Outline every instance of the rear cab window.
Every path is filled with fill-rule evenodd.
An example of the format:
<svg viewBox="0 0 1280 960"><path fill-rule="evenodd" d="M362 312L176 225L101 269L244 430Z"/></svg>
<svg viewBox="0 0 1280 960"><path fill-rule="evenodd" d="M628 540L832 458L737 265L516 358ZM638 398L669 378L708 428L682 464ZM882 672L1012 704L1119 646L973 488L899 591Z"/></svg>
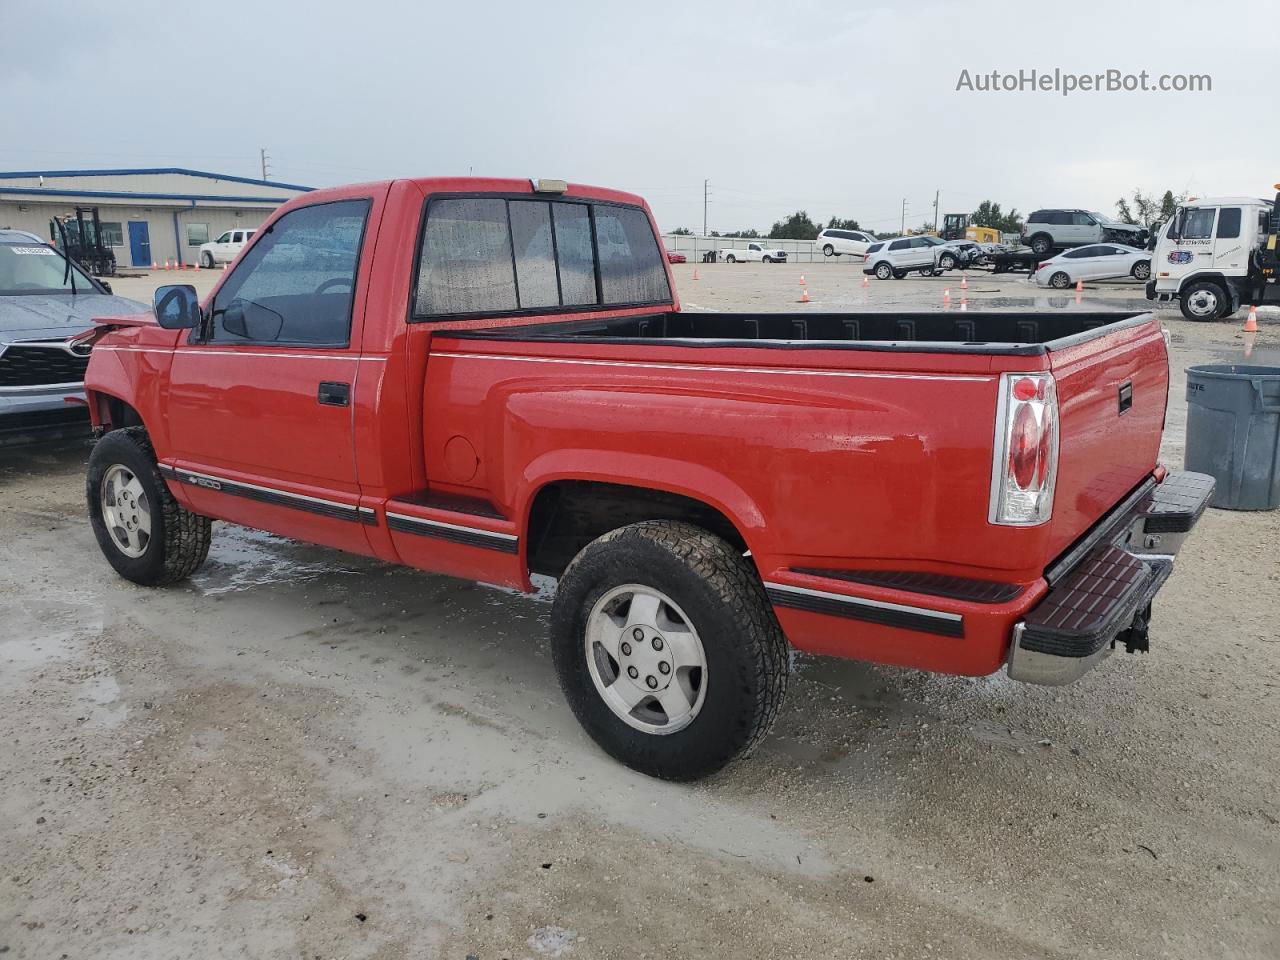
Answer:
<svg viewBox="0 0 1280 960"><path fill-rule="evenodd" d="M671 293L661 251L647 215L641 208L599 201L521 196L432 197L428 201L420 242L412 310L413 320L455 318L459 316L532 313L551 310L650 305L671 302Z"/></svg>

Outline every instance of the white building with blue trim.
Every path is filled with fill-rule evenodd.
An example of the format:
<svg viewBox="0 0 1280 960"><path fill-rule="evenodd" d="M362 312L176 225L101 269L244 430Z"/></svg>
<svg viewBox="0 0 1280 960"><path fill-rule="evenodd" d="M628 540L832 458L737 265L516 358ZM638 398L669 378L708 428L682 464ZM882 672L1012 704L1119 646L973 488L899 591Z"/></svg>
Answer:
<svg viewBox="0 0 1280 960"><path fill-rule="evenodd" d="M118 266L142 268L171 261L195 265L200 245L230 230L257 228L276 207L312 187L178 168L67 170L0 172L0 227L25 230L50 240L50 220L56 215L73 214L77 207L97 207L105 239L114 247Z"/></svg>

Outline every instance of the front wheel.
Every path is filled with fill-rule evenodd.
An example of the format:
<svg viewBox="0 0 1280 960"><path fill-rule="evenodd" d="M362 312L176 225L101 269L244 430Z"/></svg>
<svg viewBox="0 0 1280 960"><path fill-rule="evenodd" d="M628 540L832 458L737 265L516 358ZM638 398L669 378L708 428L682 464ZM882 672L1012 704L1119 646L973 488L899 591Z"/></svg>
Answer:
<svg viewBox="0 0 1280 960"><path fill-rule="evenodd" d="M146 431L138 426L107 433L94 447L89 460L86 489L90 519L94 534L106 559L121 576L141 585L156 586L177 582L193 573L207 558L211 537L211 520L184 509L171 494L157 467L155 454Z"/></svg>
<svg viewBox="0 0 1280 960"><path fill-rule="evenodd" d="M774 262L772 257L765 255L762 259L764 263L768 264Z"/></svg>
<svg viewBox="0 0 1280 960"><path fill-rule="evenodd" d="M1138 261L1131 270L1132 277L1138 280L1143 281L1149 279L1151 271L1151 266L1149 261Z"/></svg>
<svg viewBox="0 0 1280 960"><path fill-rule="evenodd" d="M1201 281L1192 284L1180 294L1180 308L1183 315L1188 320L1204 322L1222 319L1231 311L1231 301L1223 287L1213 281Z"/></svg>
<svg viewBox="0 0 1280 960"><path fill-rule="evenodd" d="M666 779L686 781L706 776L747 753L770 729L784 695L788 671L788 646L753 566L725 541L694 525L669 521L648 521L617 529L593 541L579 553L561 578L552 615L552 649L558 676L568 702L587 733L610 755L638 771Z"/></svg>
<svg viewBox="0 0 1280 960"><path fill-rule="evenodd" d="M954 255L947 253L945 253L940 256L938 265L944 270L952 270L956 265L956 259Z"/></svg>

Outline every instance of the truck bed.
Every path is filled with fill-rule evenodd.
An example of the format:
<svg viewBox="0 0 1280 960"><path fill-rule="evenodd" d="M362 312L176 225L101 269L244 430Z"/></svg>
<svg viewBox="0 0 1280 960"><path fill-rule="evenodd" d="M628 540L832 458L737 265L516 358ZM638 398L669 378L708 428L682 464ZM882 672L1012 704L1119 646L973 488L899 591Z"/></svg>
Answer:
<svg viewBox="0 0 1280 960"><path fill-rule="evenodd" d="M574 322L559 322L489 329L447 331L454 338L553 343L661 344L712 347L801 348L819 346L825 349L1012 355L1035 355L1080 344L1090 339L1151 321L1150 313L1070 312L1043 314L959 312L953 313L708 313L666 312Z"/></svg>

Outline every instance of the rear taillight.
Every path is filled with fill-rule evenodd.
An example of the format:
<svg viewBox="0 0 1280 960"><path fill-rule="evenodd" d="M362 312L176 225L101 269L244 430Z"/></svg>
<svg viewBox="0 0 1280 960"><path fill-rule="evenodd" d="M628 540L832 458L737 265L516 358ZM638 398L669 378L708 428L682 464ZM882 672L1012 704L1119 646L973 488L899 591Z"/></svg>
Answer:
<svg viewBox="0 0 1280 960"><path fill-rule="evenodd" d="M991 493L988 520L995 524L1021 526L1037 525L1050 520L1056 476L1059 436L1055 380L1050 373L1006 373L1001 376L995 435Z"/></svg>

